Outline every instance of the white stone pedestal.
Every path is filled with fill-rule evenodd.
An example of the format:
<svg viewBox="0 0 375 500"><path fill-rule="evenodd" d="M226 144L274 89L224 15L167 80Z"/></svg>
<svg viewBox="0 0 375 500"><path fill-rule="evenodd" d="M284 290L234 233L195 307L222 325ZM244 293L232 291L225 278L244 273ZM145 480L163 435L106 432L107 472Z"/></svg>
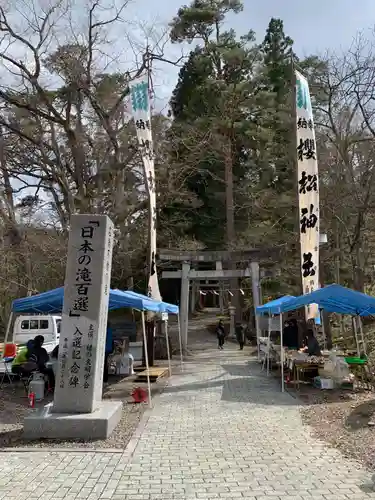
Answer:
<svg viewBox="0 0 375 500"><path fill-rule="evenodd" d="M53 403L47 404L44 408L24 419L24 435L26 439L84 439L91 440L108 438L121 419L122 413L122 402L118 401L101 401L96 410L90 413L74 413L53 413Z"/></svg>

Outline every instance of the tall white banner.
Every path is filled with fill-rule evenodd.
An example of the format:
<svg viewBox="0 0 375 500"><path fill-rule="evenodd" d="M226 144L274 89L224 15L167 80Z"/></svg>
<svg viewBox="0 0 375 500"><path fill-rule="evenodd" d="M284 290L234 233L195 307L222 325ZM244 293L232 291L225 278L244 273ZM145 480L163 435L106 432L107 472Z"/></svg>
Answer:
<svg viewBox="0 0 375 500"><path fill-rule="evenodd" d="M130 89L131 107L137 133L137 137L140 149L144 167L145 183L149 199L149 213L151 226L149 229L150 238L149 245L149 260L150 266L149 270L148 295L157 300L161 300L156 267L156 191L154 165L154 158L151 125L151 110L150 105L148 76L147 74L132 81L129 85Z"/></svg>
<svg viewBox="0 0 375 500"><path fill-rule="evenodd" d="M297 143L298 182L299 204L299 214L301 257L301 268L303 293L307 294L319 288L319 182L314 123L309 88L306 78L296 71L296 99ZM307 319L320 317L317 304L312 304L306 308Z"/></svg>

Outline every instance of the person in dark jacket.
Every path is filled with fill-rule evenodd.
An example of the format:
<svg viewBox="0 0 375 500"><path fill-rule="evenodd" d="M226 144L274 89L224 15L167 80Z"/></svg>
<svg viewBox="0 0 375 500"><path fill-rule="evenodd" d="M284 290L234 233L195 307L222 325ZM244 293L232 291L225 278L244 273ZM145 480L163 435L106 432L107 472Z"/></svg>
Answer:
<svg viewBox="0 0 375 500"><path fill-rule="evenodd" d="M39 335L34 338L30 348L28 350L28 361L34 361L38 366L42 366L46 364L49 359L49 356L45 348L42 347L44 342L44 337L41 335Z"/></svg>
<svg viewBox="0 0 375 500"><path fill-rule="evenodd" d="M245 334L243 326L241 323L242 322L237 322L236 325L235 329L236 337L240 347L240 350L243 350L245 342Z"/></svg>
<svg viewBox="0 0 375 500"><path fill-rule="evenodd" d="M225 333L224 324L222 320L220 320L219 323L216 328L216 333L218 340L218 348L222 350L225 340Z"/></svg>
<svg viewBox="0 0 375 500"><path fill-rule="evenodd" d="M283 332L283 343L284 347L286 347L290 349L298 349L298 327L297 322L295 319L291 319L285 323L285 326Z"/></svg>
<svg viewBox="0 0 375 500"><path fill-rule="evenodd" d="M314 334L313 330L309 329L307 331L307 335L305 341L305 345L303 349L300 349L304 352L308 352L306 353L310 356L321 356L321 350L318 342Z"/></svg>
<svg viewBox="0 0 375 500"><path fill-rule="evenodd" d="M34 338L32 346L28 351L27 358L29 362L35 363L39 372L47 376L48 380L48 384L50 389L54 389L55 385L55 377L52 368L48 368L46 365L49 360L49 356L45 348L42 347L44 342L44 337L41 335L39 335Z"/></svg>

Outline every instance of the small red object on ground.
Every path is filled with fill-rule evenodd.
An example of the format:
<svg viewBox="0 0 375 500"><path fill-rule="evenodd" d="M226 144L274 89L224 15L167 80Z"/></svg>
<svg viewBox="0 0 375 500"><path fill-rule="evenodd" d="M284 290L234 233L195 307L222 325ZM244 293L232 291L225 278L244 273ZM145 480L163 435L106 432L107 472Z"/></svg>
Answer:
<svg viewBox="0 0 375 500"><path fill-rule="evenodd" d="M147 396L147 391L140 387L136 387L132 392L132 396L134 400L135 403L139 403L146 402L147 400L148 394Z"/></svg>
<svg viewBox="0 0 375 500"><path fill-rule="evenodd" d="M30 393L28 398L29 400L29 406L33 408L34 408L35 404L35 393Z"/></svg>

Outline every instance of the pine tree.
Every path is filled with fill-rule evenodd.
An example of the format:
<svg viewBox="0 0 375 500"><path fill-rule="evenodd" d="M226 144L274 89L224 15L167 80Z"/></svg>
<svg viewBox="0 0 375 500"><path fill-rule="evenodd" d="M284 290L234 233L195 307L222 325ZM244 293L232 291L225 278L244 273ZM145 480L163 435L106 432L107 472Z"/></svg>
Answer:
<svg viewBox="0 0 375 500"><path fill-rule="evenodd" d="M265 37L261 45L263 57L265 84L270 91L274 92L276 101L274 130L275 138L273 142L272 163L274 170L273 186L278 193L292 191L295 187L296 174L294 170L295 164L293 157L294 153L292 149L295 140L293 122L293 91L292 59L297 59L292 49L294 40L284 34L283 20L272 18L268 26Z"/></svg>
<svg viewBox="0 0 375 500"><path fill-rule="evenodd" d="M258 71L261 58L260 49L254 42L253 32L241 38L237 38L233 30L225 31L222 24L228 12L239 12L243 9L240 1L225 0L221 1L194 1L191 6L180 9L172 24L172 39L176 41L199 40L202 44L190 53L190 58L180 72L179 80L170 102L175 119L170 134L175 143L175 160L190 164L193 171L188 181L189 187L199 201L200 209L192 217L191 232L208 247L214 248L238 246L237 238L243 228L248 226L249 214L252 208L247 191L248 183L267 154L271 125L272 93L263 90Z"/></svg>

